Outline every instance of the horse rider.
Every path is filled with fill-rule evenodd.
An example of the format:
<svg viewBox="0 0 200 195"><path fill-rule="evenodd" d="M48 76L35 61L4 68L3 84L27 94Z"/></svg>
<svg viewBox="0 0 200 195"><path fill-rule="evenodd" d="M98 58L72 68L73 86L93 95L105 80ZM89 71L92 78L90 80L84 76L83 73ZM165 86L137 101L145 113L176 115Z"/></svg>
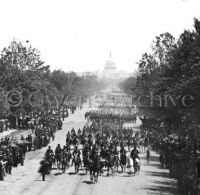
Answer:
<svg viewBox="0 0 200 195"><path fill-rule="evenodd" d="M76 134L74 134L72 142L73 142L73 145L77 145L78 143L78 139Z"/></svg>
<svg viewBox="0 0 200 195"><path fill-rule="evenodd" d="M66 136L67 137L71 137L69 130Z"/></svg>
<svg viewBox="0 0 200 195"><path fill-rule="evenodd" d="M88 144L87 144L83 147L82 151L82 155L84 159L85 157L89 151L90 154L90 149Z"/></svg>
<svg viewBox="0 0 200 195"><path fill-rule="evenodd" d="M131 152L130 157L132 158L134 166L133 164L134 168L137 164L138 163L140 162L139 152L137 148L136 147L135 145L133 149Z"/></svg>
<svg viewBox="0 0 200 195"><path fill-rule="evenodd" d="M106 158L106 148L107 147L103 146L100 152L100 156L104 159Z"/></svg>
<svg viewBox="0 0 200 195"><path fill-rule="evenodd" d="M55 150L55 154L56 156L60 154L62 149L61 148L60 144L58 144Z"/></svg>
<svg viewBox="0 0 200 195"><path fill-rule="evenodd" d="M79 127L78 132L79 136L81 133L81 129Z"/></svg>
<svg viewBox="0 0 200 195"><path fill-rule="evenodd" d="M68 144L67 143L65 147L67 151L69 150L70 152L70 145Z"/></svg>
<svg viewBox="0 0 200 195"><path fill-rule="evenodd" d="M45 154L45 156L49 156L54 155L54 153L52 149L51 150L51 146L49 146Z"/></svg>
<svg viewBox="0 0 200 195"><path fill-rule="evenodd" d="M80 155L81 153L77 146L75 146L73 153L72 153L74 157L76 154Z"/></svg>
<svg viewBox="0 0 200 195"><path fill-rule="evenodd" d="M92 156L95 152L96 153L97 148L96 144L93 144L91 152Z"/></svg>
<svg viewBox="0 0 200 195"><path fill-rule="evenodd" d="M61 146L59 145L61 144L58 144L55 150L55 159L57 160L57 164L60 159L61 154L62 150Z"/></svg>
<svg viewBox="0 0 200 195"><path fill-rule="evenodd" d="M120 150L120 154L122 154L126 153L126 151L123 145L122 145Z"/></svg>
<svg viewBox="0 0 200 195"><path fill-rule="evenodd" d="M130 157L134 160L137 158L141 159L139 157L139 152L137 148L136 147L135 145L133 149L131 152Z"/></svg>

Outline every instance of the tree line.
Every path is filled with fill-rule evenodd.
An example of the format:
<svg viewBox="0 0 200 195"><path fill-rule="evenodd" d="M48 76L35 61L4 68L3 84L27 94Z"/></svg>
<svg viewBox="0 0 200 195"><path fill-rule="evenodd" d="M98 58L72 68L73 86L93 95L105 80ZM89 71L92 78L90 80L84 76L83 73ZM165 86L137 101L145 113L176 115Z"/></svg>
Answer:
<svg viewBox="0 0 200 195"><path fill-rule="evenodd" d="M151 52L147 53L144 53L138 63L138 69L137 76L129 78L120 83L120 88L126 92L133 95L136 104L138 104L140 115L146 118L153 118L157 120L152 125L159 127L162 122L166 131L170 133L181 127L182 130L179 133L180 137L184 137L188 136L188 129L192 122L193 123L200 124L200 100L199 102L200 96L200 22L198 19L194 19L194 30L184 30L184 31L177 40L169 33L164 33L156 37L151 46ZM140 102L137 101L140 96Z"/></svg>
<svg viewBox="0 0 200 195"><path fill-rule="evenodd" d="M61 104L71 101L79 97L85 97L91 95L96 92L104 88L105 84L101 81L99 81L95 75L79 76L74 72L65 72L61 70L57 70L51 71L50 66L45 64L45 62L41 60L41 55L39 50L31 46L28 40L24 43L19 41L13 40L8 47L3 48L0 54L0 118L1 118L10 112L14 113L14 114L30 112L34 109L43 109L46 107L54 105L59 106L58 103Z"/></svg>
<svg viewBox="0 0 200 195"><path fill-rule="evenodd" d="M138 71L136 76L125 80L119 84L120 88L126 92L132 95L136 105L138 105L139 114L143 123L147 124L148 129L157 133L157 135L161 133L165 136L172 135L177 135L178 139L178 146L184 150L180 150L179 159L180 164L175 161L173 165L177 168L170 172L178 179L179 186L183 194L183 189L187 188L186 192L190 188L195 184L196 172L195 170L197 157L200 152L200 70L200 20L194 18L194 30L185 30L177 39L167 32L163 33L156 37L152 43L150 52L144 53L138 63ZM173 153L171 157L173 160L176 155Z"/></svg>

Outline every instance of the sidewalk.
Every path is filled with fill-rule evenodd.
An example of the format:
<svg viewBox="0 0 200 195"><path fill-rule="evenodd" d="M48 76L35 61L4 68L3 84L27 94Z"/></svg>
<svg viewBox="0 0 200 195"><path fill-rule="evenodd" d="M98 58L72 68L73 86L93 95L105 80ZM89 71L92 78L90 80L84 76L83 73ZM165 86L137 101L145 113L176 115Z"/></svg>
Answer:
<svg viewBox="0 0 200 195"><path fill-rule="evenodd" d="M179 194L176 180L170 177L169 170L167 169L162 169L159 160L159 154L157 154L153 151L151 151L151 155L149 164L146 159L146 154L141 154L141 163L142 161L141 169L141 173L135 181L135 184L138 188L138 194L147 194L156 194L177 195Z"/></svg>
<svg viewBox="0 0 200 195"><path fill-rule="evenodd" d="M3 138L11 134L12 133L18 131L16 129L12 129L10 130L4 131L1 133L0 134L0 138Z"/></svg>

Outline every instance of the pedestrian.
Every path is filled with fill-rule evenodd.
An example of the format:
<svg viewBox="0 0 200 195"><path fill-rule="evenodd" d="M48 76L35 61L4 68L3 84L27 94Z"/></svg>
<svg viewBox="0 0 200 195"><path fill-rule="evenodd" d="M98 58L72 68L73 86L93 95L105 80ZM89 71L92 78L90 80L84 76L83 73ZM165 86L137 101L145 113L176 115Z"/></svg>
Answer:
<svg viewBox="0 0 200 195"><path fill-rule="evenodd" d="M52 133L52 141L56 140L55 139L55 133Z"/></svg>
<svg viewBox="0 0 200 195"><path fill-rule="evenodd" d="M41 166L38 172L42 174L42 181L45 181L45 176L46 174L50 174L49 167L49 162L45 159L40 162Z"/></svg>
<svg viewBox="0 0 200 195"><path fill-rule="evenodd" d="M150 159L150 148L148 147L146 152L147 158L147 163L149 163Z"/></svg>
<svg viewBox="0 0 200 195"><path fill-rule="evenodd" d="M4 180L5 172L5 162L3 160L3 156L1 152L0 157L0 180L3 181Z"/></svg>
<svg viewBox="0 0 200 195"><path fill-rule="evenodd" d="M11 154L8 154L7 159L6 167L8 175L9 174L13 173L12 172L13 160L13 158Z"/></svg>
<svg viewBox="0 0 200 195"><path fill-rule="evenodd" d="M196 185L197 184L198 186L200 179L200 154L196 154L199 156L197 156L196 165L197 179Z"/></svg>

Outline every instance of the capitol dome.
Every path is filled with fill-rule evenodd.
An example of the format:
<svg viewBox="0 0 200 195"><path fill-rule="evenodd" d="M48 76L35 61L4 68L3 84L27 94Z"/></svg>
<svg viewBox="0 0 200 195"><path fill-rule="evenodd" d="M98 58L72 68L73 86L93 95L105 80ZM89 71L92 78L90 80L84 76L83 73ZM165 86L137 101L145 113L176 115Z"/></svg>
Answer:
<svg viewBox="0 0 200 195"><path fill-rule="evenodd" d="M112 59L111 54L110 52L110 57L109 58L106 62L105 64L104 71L116 71L116 64L114 60Z"/></svg>

